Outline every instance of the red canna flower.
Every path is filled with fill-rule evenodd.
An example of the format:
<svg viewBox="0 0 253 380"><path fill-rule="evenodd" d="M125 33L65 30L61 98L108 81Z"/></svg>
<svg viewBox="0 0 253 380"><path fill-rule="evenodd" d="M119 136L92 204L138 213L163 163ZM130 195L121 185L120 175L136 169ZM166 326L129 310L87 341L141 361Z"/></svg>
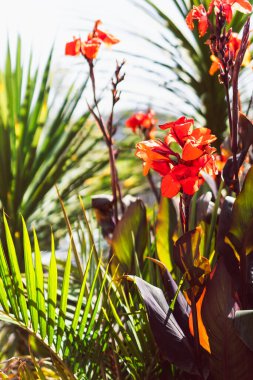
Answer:
<svg viewBox="0 0 253 380"><path fill-rule="evenodd" d="M191 9L186 18L186 22L190 30L194 30L194 20L198 21L199 36L202 37L205 35L208 29L208 17L212 12L214 8L214 14L222 13L223 17L225 18L227 23L230 23L232 19L233 13L236 10L241 12L247 14L252 12L252 6L248 0L212 0L207 12L203 4L198 5L200 6L195 6Z"/></svg>
<svg viewBox="0 0 253 380"><path fill-rule="evenodd" d="M101 45L101 40L97 38L94 37L94 38L89 39L81 44L81 51L84 56L88 59L92 60L96 58L100 47Z"/></svg>
<svg viewBox="0 0 253 380"><path fill-rule="evenodd" d="M137 144L136 156L140 158L144 161L144 175L146 175L151 168L159 173L163 177L161 187L162 195L171 199L180 192L190 195L194 194L199 188L204 181L200 173L204 171L211 175L215 175L217 171L213 154L216 150L209 145L217 139L208 128L199 128L193 129L194 120L181 117L177 121L164 124L160 128L169 130L163 141L155 140L144 141Z"/></svg>
<svg viewBox="0 0 253 380"><path fill-rule="evenodd" d="M173 153L164 143L159 140L150 140L146 141L142 141L136 145L137 150L135 155L140 158L144 161L143 168L143 174L146 176L151 168L158 172L158 173L162 175L166 175L170 170L170 164L173 159Z"/></svg>
<svg viewBox="0 0 253 380"><path fill-rule="evenodd" d="M98 29L98 26L102 24L101 20L96 20L94 28L93 33L89 34L91 35L91 38L96 37L98 38L107 45L110 46L116 44L120 42L120 40L115 37L111 34L107 32Z"/></svg>
<svg viewBox="0 0 253 380"><path fill-rule="evenodd" d="M186 194L193 195L199 188L203 181L199 176L198 169L194 167L190 167L185 165L180 164L172 168L171 172L163 177L161 187L161 192L164 197L171 198L175 196L181 191Z"/></svg>
<svg viewBox="0 0 253 380"><path fill-rule="evenodd" d="M199 36L202 37L206 34L208 27L208 15L205 8L203 4L198 5L200 6L194 6L188 14L186 18L186 22L189 28L189 29L193 30L194 28L194 22L192 21L197 20L198 22L198 26Z"/></svg>
<svg viewBox="0 0 253 380"><path fill-rule="evenodd" d="M129 118L127 119L125 123L128 128L131 128L134 133L136 133L136 130L139 129L142 131L147 138L154 138L155 127L158 120L155 117L155 112L151 109L149 109L146 113L142 112L138 112L134 114Z"/></svg>
<svg viewBox="0 0 253 380"><path fill-rule="evenodd" d="M102 22L100 20L96 20L94 27L93 32L89 33L86 41L82 42L80 38L74 38L74 41L67 43L65 49L65 54L73 56L81 54L88 60L92 60L96 58L100 47L102 43L110 46L119 42L117 38L110 34L106 32L101 31L98 27Z"/></svg>
<svg viewBox="0 0 253 380"><path fill-rule="evenodd" d="M70 55L72 56L79 55L81 51L81 41L79 37L78 39L74 38L74 40L66 44L65 49L65 55Z"/></svg>
<svg viewBox="0 0 253 380"><path fill-rule="evenodd" d="M186 117L182 116L177 120L173 122L166 123L162 125L158 126L163 130L170 129L170 134L174 139L176 142L181 143L191 134L193 129L194 121L193 119L187 119Z"/></svg>
<svg viewBox="0 0 253 380"><path fill-rule="evenodd" d="M226 19L227 23L230 23L232 19L233 13L234 10L241 11L239 12L247 14L252 12L252 7L248 0L212 0L211 2L208 10L208 14L212 14L211 13L214 8L215 15L221 12Z"/></svg>

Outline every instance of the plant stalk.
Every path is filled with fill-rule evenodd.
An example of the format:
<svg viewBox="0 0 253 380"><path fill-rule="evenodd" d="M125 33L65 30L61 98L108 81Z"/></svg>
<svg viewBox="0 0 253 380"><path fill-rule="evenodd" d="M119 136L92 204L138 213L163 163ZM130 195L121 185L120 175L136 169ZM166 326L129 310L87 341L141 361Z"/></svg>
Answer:
<svg viewBox="0 0 253 380"><path fill-rule="evenodd" d="M93 97L95 107L97 111L97 116L94 111L93 113L102 133L109 152L109 158L111 177L111 183L113 196L114 214L115 223L117 224L118 220L118 200L117 189L119 188L117 171L116 167L114 150L113 149L113 144L112 139L105 125L100 112L97 99L96 92L96 87L93 62L92 60L87 60L89 64L90 72L90 77L92 85ZM119 197L121 201L121 193L119 193ZM121 208L123 203L121 202Z"/></svg>
<svg viewBox="0 0 253 380"><path fill-rule="evenodd" d="M154 183L154 181L151 173L149 172L148 171L147 177L151 188L157 202L159 205L160 200L160 196Z"/></svg>

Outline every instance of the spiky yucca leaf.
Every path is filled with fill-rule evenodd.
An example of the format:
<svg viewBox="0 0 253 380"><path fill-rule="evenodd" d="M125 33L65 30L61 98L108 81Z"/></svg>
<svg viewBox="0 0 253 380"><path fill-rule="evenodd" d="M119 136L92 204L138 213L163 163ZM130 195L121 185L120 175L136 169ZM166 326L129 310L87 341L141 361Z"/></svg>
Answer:
<svg viewBox="0 0 253 380"><path fill-rule="evenodd" d="M55 183L61 183L65 191L63 195L65 200L78 190L85 180L97 173L107 162L106 157L92 155L91 151L96 147L101 139L94 126L88 119L90 114L85 107L80 116L73 121L74 111L86 87L87 80L81 83L75 91L72 85L64 94L60 103L52 98L53 90L50 69L51 71L52 50L50 53L43 71L33 68L31 55L28 67L24 67L21 55L21 42L18 38L16 56L14 60L8 45L5 67L0 72L0 178L2 184L0 190L0 206L10 218L9 222L11 231L15 233L14 245L18 250L22 244L20 238L21 227L19 213L23 215L28 223L32 214L35 224L38 220L38 230L42 223L47 225L47 218L41 219L39 212L40 207L49 209L49 204L54 204L50 192L54 187ZM59 221L59 213L55 212L56 217ZM53 199L57 198L55 191ZM59 211L56 207L53 211ZM59 104L58 109L55 104Z"/></svg>
<svg viewBox="0 0 253 380"><path fill-rule="evenodd" d="M44 272L41 262L40 247L34 230L34 255L32 251L31 244L24 219L22 220L23 228L23 244L25 260L25 276L21 275L16 252L7 220L4 215L4 223L7 240L8 253L4 253L2 246L0 244L0 286L1 290L0 303L0 319L19 326L32 336L47 350L63 379L74 379L76 374L96 365L92 359L95 354L99 358L98 352L102 353L104 342L101 347L98 341L108 339L98 322L101 317L101 297L106 283L108 267L103 274L103 280L101 284L97 276L102 269L100 259L92 284L88 285L87 280L90 269L90 265L93 253L90 252L81 288L73 300L71 293L73 278L71 274L71 247L68 252L67 259L62 278L58 271L55 253L54 242L52 234L52 248L50 264L48 270ZM96 336L97 342L90 346L90 342ZM10 262L10 271L7 263ZM85 360L82 358L85 352ZM72 307L74 301L74 312Z"/></svg>

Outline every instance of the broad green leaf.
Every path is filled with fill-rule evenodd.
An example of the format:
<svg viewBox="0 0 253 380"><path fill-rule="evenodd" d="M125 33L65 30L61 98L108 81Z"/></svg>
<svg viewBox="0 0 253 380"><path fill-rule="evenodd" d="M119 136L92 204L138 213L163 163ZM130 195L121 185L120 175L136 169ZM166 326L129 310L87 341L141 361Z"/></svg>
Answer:
<svg viewBox="0 0 253 380"><path fill-rule="evenodd" d="M251 194L253 187L253 168L251 168L247 174L241 191L234 203L231 220L231 225L230 230L228 235L240 256L240 251L244 248L249 254L252 250L252 238L251 227L253 224L253 197L248 195ZM245 247L245 241L246 237L248 237L248 244L251 246Z"/></svg>
<svg viewBox="0 0 253 380"><path fill-rule="evenodd" d="M122 267L122 271L125 272L130 273L134 265L134 253L136 252L141 267L142 266L144 253L147 245L148 239L147 233L148 234L146 214L145 206L141 200L137 200L130 205L125 212L122 218L116 226L113 234L112 243L113 251L116 257L120 263Z"/></svg>
<svg viewBox="0 0 253 380"><path fill-rule="evenodd" d="M173 204L172 200L164 197L161 197L157 218L156 225L156 235L155 233L156 241L157 253L159 258L166 266L169 271L173 271L174 266L173 259L173 235L175 231L177 224L177 216L175 208Z"/></svg>

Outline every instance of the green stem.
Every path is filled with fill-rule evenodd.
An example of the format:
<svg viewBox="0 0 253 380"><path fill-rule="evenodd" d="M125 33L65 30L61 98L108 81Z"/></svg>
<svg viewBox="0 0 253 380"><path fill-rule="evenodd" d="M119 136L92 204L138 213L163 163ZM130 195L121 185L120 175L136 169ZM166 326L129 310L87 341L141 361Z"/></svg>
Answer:
<svg viewBox="0 0 253 380"><path fill-rule="evenodd" d="M221 193L224 186L224 182L225 181L221 180L220 186L218 191L217 198L216 197L213 213L212 211L211 223L208 231L206 244L205 247L205 252L204 256L208 258L210 255L211 245L214 232L216 225L218 214L217 216L219 204L220 203Z"/></svg>

